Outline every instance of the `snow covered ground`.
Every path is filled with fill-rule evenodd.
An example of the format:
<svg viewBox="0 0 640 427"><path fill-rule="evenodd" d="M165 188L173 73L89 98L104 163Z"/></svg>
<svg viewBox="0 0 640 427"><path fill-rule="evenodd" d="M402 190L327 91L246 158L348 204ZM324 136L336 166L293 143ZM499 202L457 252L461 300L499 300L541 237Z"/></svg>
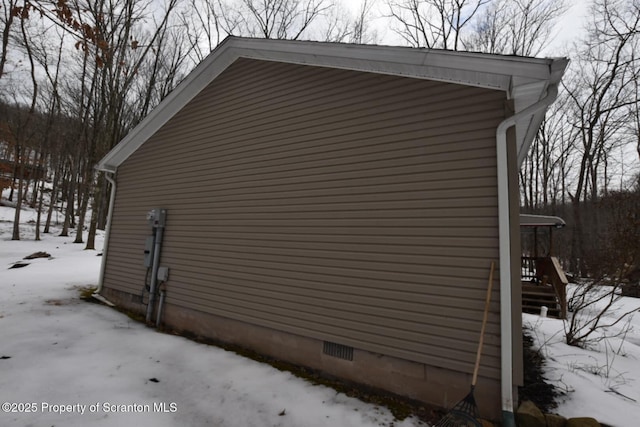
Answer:
<svg viewBox="0 0 640 427"><path fill-rule="evenodd" d="M326 387L313 385L290 374L221 349L192 342L183 338L156 332L105 306L79 300L79 288L97 285L101 258L96 251L84 251L84 245L71 243L75 236L58 238L59 228L33 242L35 213L24 209L21 221L22 241L10 241L14 208L0 207L0 403L7 402L0 412L0 426L199 426L310 426L387 426L406 427L426 425L416 419L396 420L387 409L367 404ZM565 393L556 412L568 417L590 416L615 427L635 426L640 416L640 313L632 319L625 335L602 341L589 351L563 344L563 321L525 314L524 321L547 360L547 377ZM52 257L32 260L23 268L8 268L24 257L38 251L46 251ZM640 307L640 299L622 298L619 311ZM614 336L625 325L618 325L607 333ZM100 233L96 246L101 248L103 237Z"/></svg>
<svg viewBox="0 0 640 427"><path fill-rule="evenodd" d="M566 417L591 417L614 427L630 427L639 425L640 413L640 313L637 312L616 325L599 332L594 333L593 337L603 339L592 343L587 349L566 345L564 341L564 326L561 320L524 314L523 323L533 337L536 345L546 359L545 377L562 392L556 412ZM640 299L634 298L622 297L612 308L608 315L604 316L604 324L613 323L621 314L640 308ZM568 290L570 294L576 285L571 285Z"/></svg>

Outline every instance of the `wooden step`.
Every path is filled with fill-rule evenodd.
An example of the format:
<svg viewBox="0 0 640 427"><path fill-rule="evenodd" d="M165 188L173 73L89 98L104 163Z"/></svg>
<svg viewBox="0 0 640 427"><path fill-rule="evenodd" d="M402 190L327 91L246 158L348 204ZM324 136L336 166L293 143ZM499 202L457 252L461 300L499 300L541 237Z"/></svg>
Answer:
<svg viewBox="0 0 640 427"><path fill-rule="evenodd" d="M546 315L550 317L560 318L561 312L556 294L552 287L548 286L530 285L524 285L522 292L522 310L524 313L539 314L542 306L546 306L548 310Z"/></svg>
<svg viewBox="0 0 640 427"><path fill-rule="evenodd" d="M525 285L523 286L522 287L522 293L527 293L531 292L540 293L550 293L555 295L555 291L552 286L532 285Z"/></svg>
<svg viewBox="0 0 640 427"><path fill-rule="evenodd" d="M550 302L530 301L523 301L522 304L524 308L524 306L531 307L537 307L546 306L549 308L559 308L558 304L555 302Z"/></svg>
<svg viewBox="0 0 640 427"><path fill-rule="evenodd" d="M550 297L544 296L545 297L535 296L523 295L522 297L522 301L525 302L542 303L547 304L551 303L553 304L557 304L558 302L557 298L554 296L548 296Z"/></svg>
<svg viewBox="0 0 640 427"><path fill-rule="evenodd" d="M522 292L522 296L533 297L539 297L544 299L548 298L552 298L555 299L556 297L555 293L539 292Z"/></svg>

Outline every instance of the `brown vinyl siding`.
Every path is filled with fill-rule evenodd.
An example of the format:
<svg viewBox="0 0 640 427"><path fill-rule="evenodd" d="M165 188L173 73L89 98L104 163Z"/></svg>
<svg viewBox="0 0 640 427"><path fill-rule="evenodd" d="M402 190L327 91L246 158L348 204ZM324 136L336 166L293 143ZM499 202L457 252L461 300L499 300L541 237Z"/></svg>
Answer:
<svg viewBox="0 0 640 427"><path fill-rule="evenodd" d="M146 211L157 206L168 210L161 264L170 268L166 303L267 327L463 372L471 372L478 340L490 260L498 260L498 237L495 128L505 115L505 96L500 92L429 81L325 68L241 59L234 63L120 166L104 286L136 295L141 292L145 276L142 253L145 237L151 232L145 220ZM482 369L483 374L499 379L498 284L496 280Z"/></svg>

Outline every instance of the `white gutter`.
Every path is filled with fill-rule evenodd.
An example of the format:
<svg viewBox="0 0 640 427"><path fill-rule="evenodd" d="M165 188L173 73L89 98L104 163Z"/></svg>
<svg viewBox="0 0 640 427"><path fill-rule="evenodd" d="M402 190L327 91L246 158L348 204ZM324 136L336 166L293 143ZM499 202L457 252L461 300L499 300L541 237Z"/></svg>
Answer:
<svg viewBox="0 0 640 427"><path fill-rule="evenodd" d="M499 225L500 306L501 334L501 386L503 427L515 427L513 392L513 356L512 325L511 258L510 220L507 151L507 132L509 128L517 124L520 120L527 118L548 107L555 99L558 93L557 84L551 84L547 89L547 94L544 98L501 122L497 128L496 135L497 155L498 193Z"/></svg>
<svg viewBox="0 0 640 427"><path fill-rule="evenodd" d="M109 305L113 306L113 304L104 298L100 293L102 291L106 264L108 246L114 207L115 203L115 198L117 185L115 179L112 178L113 172L105 172L105 177L111 185L110 198L105 235L103 246L101 265L98 287L93 296L95 298Z"/></svg>

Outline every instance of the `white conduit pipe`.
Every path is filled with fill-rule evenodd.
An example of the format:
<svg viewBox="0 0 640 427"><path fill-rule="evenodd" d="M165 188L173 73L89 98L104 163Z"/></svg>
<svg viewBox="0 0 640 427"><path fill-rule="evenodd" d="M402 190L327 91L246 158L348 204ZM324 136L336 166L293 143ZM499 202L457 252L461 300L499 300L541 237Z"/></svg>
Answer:
<svg viewBox="0 0 640 427"><path fill-rule="evenodd" d="M557 85L553 84L548 87L546 96L534 104L506 119L499 124L496 133L497 156L498 192L499 226L500 305L501 337L501 384L502 406L502 427L515 427L514 405L513 398L513 374L512 310L511 277L512 272L510 251L511 249L510 230L509 199L507 149L507 130L520 121L548 107L555 99L558 92Z"/></svg>

